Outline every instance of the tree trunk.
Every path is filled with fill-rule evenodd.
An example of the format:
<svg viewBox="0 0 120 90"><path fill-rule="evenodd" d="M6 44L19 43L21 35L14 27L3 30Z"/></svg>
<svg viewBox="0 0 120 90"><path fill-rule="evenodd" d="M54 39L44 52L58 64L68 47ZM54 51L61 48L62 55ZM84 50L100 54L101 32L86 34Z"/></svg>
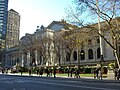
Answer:
<svg viewBox="0 0 120 90"><path fill-rule="evenodd" d="M120 64L117 52L118 51L114 50L115 58L116 58L119 69L120 69Z"/></svg>

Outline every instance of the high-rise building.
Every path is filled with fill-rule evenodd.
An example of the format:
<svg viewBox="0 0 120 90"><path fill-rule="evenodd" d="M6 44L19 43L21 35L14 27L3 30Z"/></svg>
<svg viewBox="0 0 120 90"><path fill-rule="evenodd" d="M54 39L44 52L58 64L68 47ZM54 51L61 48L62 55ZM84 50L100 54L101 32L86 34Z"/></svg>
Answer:
<svg viewBox="0 0 120 90"><path fill-rule="evenodd" d="M6 35L7 27L7 23L8 9L8 0L0 0L0 53L1 51L1 50L5 48L5 43Z"/></svg>
<svg viewBox="0 0 120 90"><path fill-rule="evenodd" d="M14 46L17 46L19 44L19 40L20 28L20 17L19 13L12 9L11 8L8 12L8 17L7 24L7 28L6 41L6 48L10 48Z"/></svg>
<svg viewBox="0 0 120 90"><path fill-rule="evenodd" d="M8 0L0 0L0 64L2 64L1 60L2 62L5 55L3 55L5 47L6 38L7 24L8 8Z"/></svg>

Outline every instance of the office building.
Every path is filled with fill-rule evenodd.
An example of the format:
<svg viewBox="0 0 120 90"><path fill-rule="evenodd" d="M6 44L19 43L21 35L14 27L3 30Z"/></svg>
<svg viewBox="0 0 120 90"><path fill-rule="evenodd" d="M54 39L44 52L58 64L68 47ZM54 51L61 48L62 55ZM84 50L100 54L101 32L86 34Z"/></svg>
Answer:
<svg viewBox="0 0 120 90"><path fill-rule="evenodd" d="M8 12L8 17L7 24L7 28L6 41L6 49L10 48L14 46L17 46L19 44L19 40L20 28L20 17L19 13L12 9L11 8Z"/></svg>
<svg viewBox="0 0 120 90"><path fill-rule="evenodd" d="M6 31L7 31L7 23L8 9L8 0L0 0L0 63L2 60L2 52L5 47Z"/></svg>

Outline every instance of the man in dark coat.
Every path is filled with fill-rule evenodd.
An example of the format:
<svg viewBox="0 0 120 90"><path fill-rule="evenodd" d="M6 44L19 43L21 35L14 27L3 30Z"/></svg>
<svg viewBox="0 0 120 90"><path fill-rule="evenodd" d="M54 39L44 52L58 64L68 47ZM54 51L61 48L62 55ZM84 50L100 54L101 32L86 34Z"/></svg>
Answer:
<svg viewBox="0 0 120 90"><path fill-rule="evenodd" d="M120 76L120 69L118 69L117 74L117 80L119 80Z"/></svg>
<svg viewBox="0 0 120 90"><path fill-rule="evenodd" d="M53 73L55 79L56 77L56 69L55 67Z"/></svg>
<svg viewBox="0 0 120 90"><path fill-rule="evenodd" d="M118 71L117 70L119 69L115 68L114 73L114 77L116 81L117 79L117 73Z"/></svg>

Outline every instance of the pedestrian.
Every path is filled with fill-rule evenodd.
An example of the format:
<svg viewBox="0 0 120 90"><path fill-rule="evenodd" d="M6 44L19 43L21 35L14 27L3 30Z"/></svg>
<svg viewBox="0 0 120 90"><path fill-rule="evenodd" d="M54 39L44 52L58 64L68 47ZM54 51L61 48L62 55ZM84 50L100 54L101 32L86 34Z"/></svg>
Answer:
<svg viewBox="0 0 120 90"><path fill-rule="evenodd" d="M70 73L70 77L72 77L73 69L71 67Z"/></svg>
<svg viewBox="0 0 120 90"><path fill-rule="evenodd" d="M6 75L8 72L6 67L5 70Z"/></svg>
<svg viewBox="0 0 120 90"><path fill-rule="evenodd" d="M20 70L22 76L23 71L22 68Z"/></svg>
<svg viewBox="0 0 120 90"><path fill-rule="evenodd" d="M50 76L52 76L52 69L48 70L50 71Z"/></svg>
<svg viewBox="0 0 120 90"><path fill-rule="evenodd" d="M42 76L43 74L43 69L39 69L39 76Z"/></svg>
<svg viewBox="0 0 120 90"><path fill-rule="evenodd" d="M69 77L70 69L67 70L68 74L68 78Z"/></svg>
<svg viewBox="0 0 120 90"><path fill-rule="evenodd" d="M46 72L47 76L48 77L50 73L48 68L47 70L46 68Z"/></svg>
<svg viewBox="0 0 120 90"><path fill-rule="evenodd" d="M75 76L76 78L80 78L79 72L80 71L76 69L75 72Z"/></svg>
<svg viewBox="0 0 120 90"><path fill-rule="evenodd" d="M2 68L2 74L4 74L4 68Z"/></svg>
<svg viewBox="0 0 120 90"><path fill-rule="evenodd" d="M98 79L101 80L102 80L102 72L101 67L98 72Z"/></svg>
<svg viewBox="0 0 120 90"><path fill-rule="evenodd" d="M117 80L119 80L120 76L120 69L118 69L117 72Z"/></svg>
<svg viewBox="0 0 120 90"><path fill-rule="evenodd" d="M118 71L117 70L119 69L115 68L114 71L114 79L117 80L117 73Z"/></svg>
<svg viewBox="0 0 120 90"><path fill-rule="evenodd" d="M39 69L36 70L38 76L39 73Z"/></svg>
<svg viewBox="0 0 120 90"><path fill-rule="evenodd" d="M32 72L30 68L29 70L29 76L31 76L31 72Z"/></svg>
<svg viewBox="0 0 120 90"><path fill-rule="evenodd" d="M98 76L99 72L99 68L97 68L95 72L96 73L96 77L94 77L98 79L99 77Z"/></svg>
<svg viewBox="0 0 120 90"><path fill-rule="evenodd" d="M94 69L93 71L94 75L94 80L96 77L96 70Z"/></svg>
<svg viewBox="0 0 120 90"><path fill-rule="evenodd" d="M53 73L55 79L56 77L56 68L54 68Z"/></svg>

